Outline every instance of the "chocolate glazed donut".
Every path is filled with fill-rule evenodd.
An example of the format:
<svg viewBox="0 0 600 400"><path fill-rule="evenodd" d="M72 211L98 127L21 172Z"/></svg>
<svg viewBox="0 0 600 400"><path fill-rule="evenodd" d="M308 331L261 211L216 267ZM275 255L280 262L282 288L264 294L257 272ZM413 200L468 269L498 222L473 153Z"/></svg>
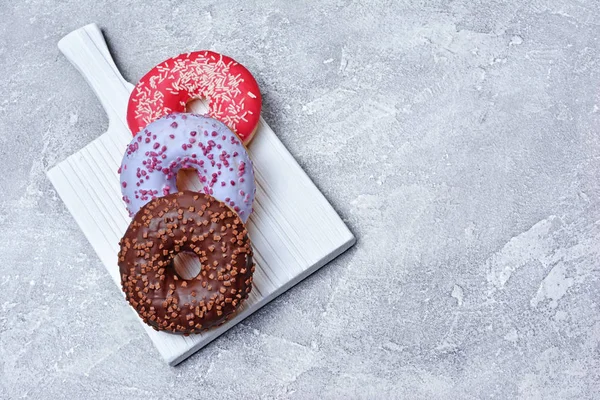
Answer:
<svg viewBox="0 0 600 400"><path fill-rule="evenodd" d="M156 329L187 334L200 332L223 323L228 319L248 296L252 286L252 277L254 270L251 245L244 225L236 213L227 206L208 195L185 191L152 200L139 210L120 242L119 263L123 291L129 303L134 307L144 322ZM196 254L201 264L201 272L194 279L184 280L178 276L173 266L174 259L181 251Z"/></svg>

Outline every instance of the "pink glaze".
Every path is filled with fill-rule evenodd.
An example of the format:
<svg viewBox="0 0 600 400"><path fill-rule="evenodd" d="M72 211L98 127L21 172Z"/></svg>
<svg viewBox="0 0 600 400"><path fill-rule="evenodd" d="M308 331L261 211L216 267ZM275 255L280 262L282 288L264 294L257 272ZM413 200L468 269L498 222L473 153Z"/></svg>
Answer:
<svg viewBox="0 0 600 400"><path fill-rule="evenodd" d="M167 114L175 112L185 112L186 103L192 99L203 98L209 100L209 116L223 122L243 140L244 144L249 143L258 125L261 108L261 96L257 82L248 70L231 58L211 51L200 51L183 54L167 60L156 66L141 79L132 92L129 100L127 116L128 125L134 135L141 131L146 125Z"/></svg>
<svg viewBox="0 0 600 400"><path fill-rule="evenodd" d="M134 137L128 146L119 169L122 195L130 214L134 215L141 207L154 198L164 196L177 191L176 180L178 171L182 168L196 168L204 192L227 204L239 214L245 223L251 213L255 190L254 175L252 163L245 148L237 136L222 123L209 117L196 114L176 113L167 115L148 125L144 130Z"/></svg>

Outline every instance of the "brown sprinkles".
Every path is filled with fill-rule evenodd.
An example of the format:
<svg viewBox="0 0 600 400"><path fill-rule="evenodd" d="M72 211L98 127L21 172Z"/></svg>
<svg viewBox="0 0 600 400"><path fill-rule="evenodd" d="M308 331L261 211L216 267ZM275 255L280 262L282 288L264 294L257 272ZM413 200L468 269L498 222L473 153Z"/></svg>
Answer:
<svg viewBox="0 0 600 400"><path fill-rule="evenodd" d="M251 245L245 227L238 217L224 204L208 195L187 191L172 194L152 200L137 213L120 243L119 262L122 285L127 299L146 323L155 329L187 334L201 332L224 323L231 316L247 297L252 288L252 277L254 270ZM197 254L202 265L200 275L190 280L184 280L176 275L172 262L179 252ZM188 221L195 226L193 235L186 234L183 221ZM202 215L196 211L203 210Z"/></svg>

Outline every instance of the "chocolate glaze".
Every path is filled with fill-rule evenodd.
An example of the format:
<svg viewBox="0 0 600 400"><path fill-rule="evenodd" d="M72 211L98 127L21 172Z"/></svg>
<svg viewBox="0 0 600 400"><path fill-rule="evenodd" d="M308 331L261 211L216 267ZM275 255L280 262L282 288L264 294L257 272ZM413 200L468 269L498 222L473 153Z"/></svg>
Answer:
<svg viewBox="0 0 600 400"><path fill-rule="evenodd" d="M252 287L252 277L254 270L251 245L244 225L237 214L226 205L208 195L187 191L155 199L145 205L135 216L120 243L119 264L123 289L129 302L136 310L144 322L156 329L188 334L197 333L221 324L227 320L247 297ZM202 266L198 276L188 281L178 277L173 266L173 260L179 252L189 252L198 256Z"/></svg>

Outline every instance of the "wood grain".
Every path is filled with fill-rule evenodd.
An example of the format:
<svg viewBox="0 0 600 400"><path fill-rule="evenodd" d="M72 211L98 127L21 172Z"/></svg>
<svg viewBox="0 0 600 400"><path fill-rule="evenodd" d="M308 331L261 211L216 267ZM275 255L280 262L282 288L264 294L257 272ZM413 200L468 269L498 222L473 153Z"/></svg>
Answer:
<svg viewBox="0 0 600 400"><path fill-rule="evenodd" d="M200 335L186 337L163 332L157 332L142 323L154 344L166 361L172 365L179 363L273 299L346 250L355 242L354 237L332 207L282 144L268 125L261 119L258 131L249 151L254 163L257 186L255 210L249 221L249 231L255 253L256 264L255 285L250 297L235 317L223 326ZM125 122L127 100L133 86L122 78L108 51L101 32L94 23L72 32L59 42L59 48L90 84L108 114L110 123L108 131L46 173L68 209L116 283L121 286L117 263L118 242L128 226L130 220L122 202L117 171L125 148L132 137ZM188 175L185 185L194 186Z"/></svg>

